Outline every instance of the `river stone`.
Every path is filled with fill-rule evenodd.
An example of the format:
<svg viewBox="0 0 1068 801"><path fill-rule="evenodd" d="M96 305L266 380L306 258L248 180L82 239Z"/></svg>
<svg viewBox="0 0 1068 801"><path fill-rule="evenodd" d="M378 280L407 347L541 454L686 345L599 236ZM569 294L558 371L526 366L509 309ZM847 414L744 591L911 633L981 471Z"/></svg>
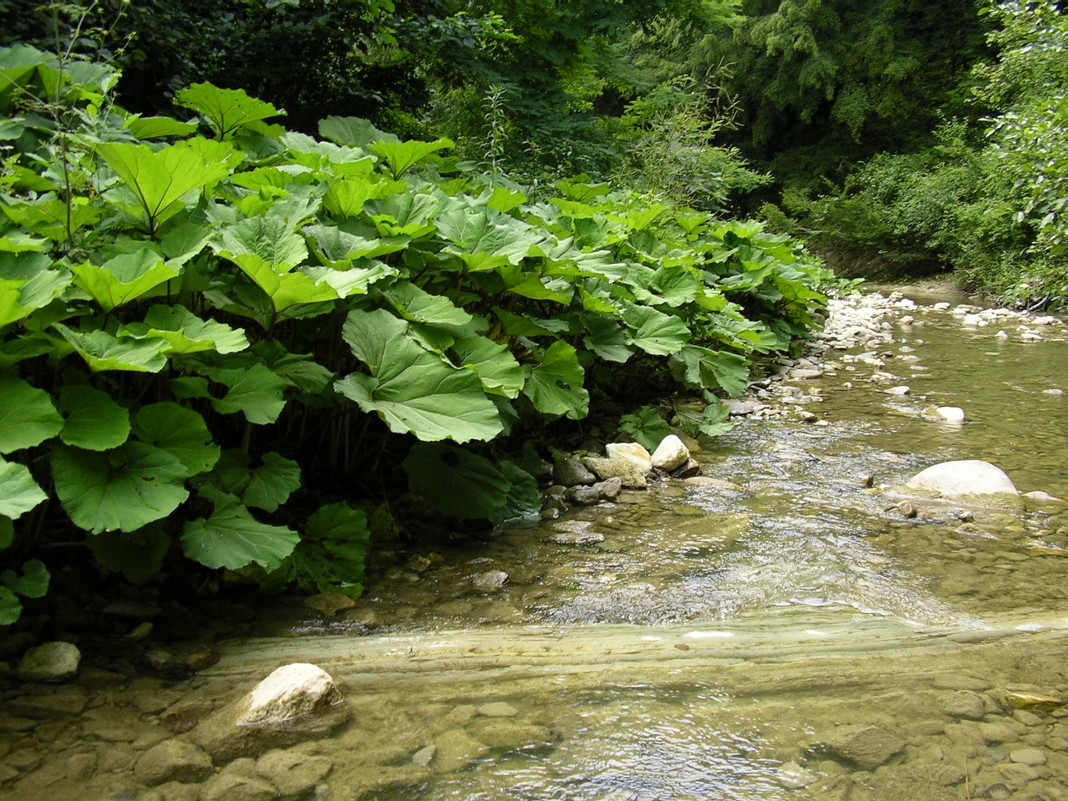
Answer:
<svg viewBox="0 0 1068 801"><path fill-rule="evenodd" d="M55 720L78 715L84 711L89 701L88 693L80 686L69 686L57 691L14 697L5 704L6 711L17 718L24 718L36 720Z"/></svg>
<svg viewBox="0 0 1068 801"><path fill-rule="evenodd" d="M436 749L433 766L436 771L442 773L452 773L464 768L487 753L491 748L473 737L462 728L456 728L443 733L437 737L434 743Z"/></svg>
<svg viewBox="0 0 1068 801"><path fill-rule="evenodd" d="M884 764L905 747L903 742L879 727L868 725L853 725L844 727L834 732L827 740L813 745L815 750L861 770L871 770Z"/></svg>
<svg viewBox="0 0 1068 801"><path fill-rule="evenodd" d="M518 710L506 702L491 702L478 706L477 713L483 717L500 718L514 717L518 714Z"/></svg>
<svg viewBox="0 0 1068 801"><path fill-rule="evenodd" d="M615 477L596 483L593 487L598 493L601 500L608 501L614 501L620 494L623 487L622 479L618 477Z"/></svg>
<svg viewBox="0 0 1068 801"><path fill-rule="evenodd" d="M1021 748L1010 751L1009 758L1012 762L1024 765L1033 766L1031 767L1045 764L1047 760L1046 752L1038 748Z"/></svg>
<svg viewBox="0 0 1068 801"><path fill-rule="evenodd" d="M617 458L585 457L583 462L598 478L604 481L614 478L619 478L623 487L634 489L643 489L647 487L647 481L646 476L650 469L627 459Z"/></svg>
<svg viewBox="0 0 1068 801"><path fill-rule="evenodd" d="M59 641L45 643L26 652L19 663L18 672L20 678L24 680L41 681L66 681L76 676L81 657L79 649L71 643Z"/></svg>
<svg viewBox="0 0 1068 801"><path fill-rule="evenodd" d="M568 455L556 461L553 470L553 478L556 483L565 487L594 484L597 478L577 455Z"/></svg>
<svg viewBox="0 0 1068 801"><path fill-rule="evenodd" d="M355 607L356 603L351 597L339 592L330 592L308 596L304 601L305 606L324 615L330 616Z"/></svg>
<svg viewBox="0 0 1068 801"><path fill-rule="evenodd" d="M190 783L203 781L213 774L212 761L208 754L193 744L175 739L169 739L163 741L142 754L134 765L134 776L141 783L152 787L170 781Z"/></svg>
<svg viewBox="0 0 1068 801"><path fill-rule="evenodd" d="M590 506L599 503L601 499L600 492L595 485L584 485L582 486L574 486L568 489L567 498L572 504L583 506Z"/></svg>
<svg viewBox="0 0 1068 801"><path fill-rule="evenodd" d="M795 762L787 762L780 766L776 771L775 778L785 789L801 789L815 782L818 778L817 774L810 770L803 768Z"/></svg>
<svg viewBox="0 0 1068 801"><path fill-rule="evenodd" d="M256 769L258 774L272 783L283 796L300 795L312 789L325 778L333 767L332 761L325 757L306 754L291 750L271 750L256 761Z"/></svg>
<svg viewBox="0 0 1068 801"><path fill-rule="evenodd" d="M924 408L921 412L921 418L930 422L962 423L966 418L964 410L959 407L937 407L931 406Z"/></svg>
<svg viewBox="0 0 1068 801"><path fill-rule="evenodd" d="M487 719L479 719L469 726L469 732L479 741L495 749L512 750L539 746L552 742L549 732L541 726L504 719Z"/></svg>
<svg viewBox="0 0 1068 801"><path fill-rule="evenodd" d="M349 719L351 711L343 702L342 693L329 675L319 667L305 663L295 663L278 668L243 698L229 705L203 722L193 730L193 740L211 756L217 765L241 756L263 752L271 748L285 748L303 741L327 735Z"/></svg>
<svg viewBox="0 0 1068 801"><path fill-rule="evenodd" d="M262 779L233 773L221 773L211 779L202 787L199 800L204 801L272 801L278 797L278 793L272 785Z"/></svg>
<svg viewBox="0 0 1068 801"><path fill-rule="evenodd" d="M937 464L918 473L905 484L905 488L925 492L931 492L943 498L956 499L976 496L1019 495L1010 478L999 468L988 462L980 460L960 460Z"/></svg>
<svg viewBox="0 0 1068 801"><path fill-rule="evenodd" d="M503 571L496 570L494 571L489 571L475 575L472 579L472 584L477 591L484 592L496 592L502 589L508 580L508 574Z"/></svg>
<svg viewBox="0 0 1068 801"><path fill-rule="evenodd" d="M643 468L647 472L651 470L653 466L651 455L641 444L633 442L611 443L606 445L605 450L608 459L624 459L630 461Z"/></svg>
<svg viewBox="0 0 1068 801"><path fill-rule="evenodd" d="M690 458L690 451L678 436L671 434L662 439L650 458L653 466L666 472L670 472L686 464Z"/></svg>
<svg viewBox="0 0 1068 801"><path fill-rule="evenodd" d="M986 715L982 697L977 693L966 690L960 690L951 695L940 697L938 705L942 713L950 717L979 721Z"/></svg>

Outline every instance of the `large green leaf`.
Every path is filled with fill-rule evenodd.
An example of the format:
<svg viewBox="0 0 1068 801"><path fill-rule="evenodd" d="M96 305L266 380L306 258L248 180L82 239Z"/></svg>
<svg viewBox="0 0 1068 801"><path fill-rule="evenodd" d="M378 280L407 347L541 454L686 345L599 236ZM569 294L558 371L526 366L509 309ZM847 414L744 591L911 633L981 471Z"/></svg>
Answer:
<svg viewBox="0 0 1068 801"><path fill-rule="evenodd" d="M389 166L394 179L398 178L414 166L433 154L445 149L454 147L454 142L443 138L432 142L410 141L390 141L380 140L371 144L368 148L371 152L383 158Z"/></svg>
<svg viewBox="0 0 1068 801"><path fill-rule="evenodd" d="M723 389L730 397L738 397L746 392L749 373L749 362L744 356L724 351L714 351L697 345L687 345L684 349L672 355L670 360L672 372L680 382L695 388L711 389Z"/></svg>
<svg viewBox="0 0 1068 801"><path fill-rule="evenodd" d="M189 495L184 483L189 472L176 456L160 448L144 443L131 441L116 449L104 452L96 452L60 445L53 448L51 462L56 493L70 518L79 527L94 533L117 530L133 531L151 522L169 516Z"/></svg>
<svg viewBox="0 0 1068 801"><path fill-rule="evenodd" d="M363 147L379 141L400 141L395 135L382 132L378 129L367 119L355 117L346 117L330 116L320 121L318 127L319 135L340 145L348 146Z"/></svg>
<svg viewBox="0 0 1068 801"><path fill-rule="evenodd" d="M7 453L24 448L35 446L59 433L64 425L63 419L55 407L50 394L33 386L19 378L4 376L0 378L0 453Z"/></svg>
<svg viewBox="0 0 1068 801"><path fill-rule="evenodd" d="M35 310L43 307L59 296L72 280L71 274L65 270L52 269L52 260L46 254L22 254L0 253L0 328L10 323L23 319Z"/></svg>
<svg viewBox="0 0 1068 801"><path fill-rule="evenodd" d="M479 377L471 370L450 367L439 357L423 349L409 334L409 324L384 310L369 312L354 310L347 317L342 336L358 358L367 365L371 374L354 373L335 383L337 390L360 405L365 412L378 414L394 432L411 433L423 441L453 439L459 442L491 439L503 430L497 408L484 392Z"/></svg>
<svg viewBox="0 0 1068 801"><path fill-rule="evenodd" d="M153 524L132 532L121 531L101 532L87 538L87 544L99 563L109 570L120 572L126 580L134 584L143 584L157 576L173 540L159 524Z"/></svg>
<svg viewBox="0 0 1068 801"><path fill-rule="evenodd" d="M200 150L187 141L154 150L146 144L114 142L97 145L97 152L111 167L134 194L145 216L145 221L150 231L154 233L159 224L182 208L180 200L193 191L215 183L230 174L230 166L225 162L208 162Z"/></svg>
<svg viewBox="0 0 1068 801"><path fill-rule="evenodd" d="M256 364L249 368L223 368L204 371L211 379L228 387L228 393L221 399L212 398L211 402L216 411L225 414L242 412L248 421L255 424L266 424L275 422L285 406L284 393L290 383L263 365Z"/></svg>
<svg viewBox="0 0 1068 801"><path fill-rule="evenodd" d="M452 200L437 220L438 230L450 243L444 250L461 258L471 271L491 270L509 264L517 264L526 257L544 240L544 236L529 225L508 215L475 203Z"/></svg>
<svg viewBox="0 0 1068 801"><path fill-rule="evenodd" d="M293 492L301 487L301 471L297 463L274 452L269 452L263 455L262 465L254 470L250 480L241 496L241 500L245 505L262 509L268 512L273 512L287 500Z"/></svg>
<svg viewBox="0 0 1068 801"><path fill-rule="evenodd" d="M95 451L103 451L118 447L128 439L131 428L128 410L115 402L109 394L86 385L66 385L61 391L59 401L60 408L66 419L60 435L61 440L68 445Z"/></svg>
<svg viewBox="0 0 1068 801"><path fill-rule="evenodd" d="M583 337L583 344L600 358L611 362L624 363L634 354L634 348L628 341L626 333L619 323L611 319L603 317L591 317L586 322L586 329L588 333Z"/></svg>
<svg viewBox="0 0 1068 801"><path fill-rule="evenodd" d="M299 270L313 280L316 285L325 284L340 298L345 298L355 294L360 295L366 294L371 285L386 278L392 277L398 274L398 270L382 262L374 261L367 266L348 269L334 269L330 267L304 267Z"/></svg>
<svg viewBox="0 0 1068 801"><path fill-rule="evenodd" d="M356 598L362 591L362 582L365 576L365 561L370 545L371 535L365 513L344 503L324 505L310 516L304 529L305 535L292 554L295 577L302 589L318 592L338 591Z"/></svg>
<svg viewBox="0 0 1068 801"><path fill-rule="evenodd" d="M458 307L447 297L426 292L408 281L399 281L383 294L404 319L414 322L453 327L464 327L472 321L472 316Z"/></svg>
<svg viewBox="0 0 1068 801"><path fill-rule="evenodd" d="M106 312L137 298L179 275L179 268L169 264L153 248L143 247L135 252L119 254L99 266L88 262L72 265L74 283L89 293Z"/></svg>
<svg viewBox="0 0 1068 801"><path fill-rule="evenodd" d="M299 535L289 528L261 523L254 518L246 507L234 496L212 490L205 486L200 493L216 506L210 517L197 519L186 523L181 539L186 556L210 568L239 569L255 562L268 570L276 569L293 551L299 541Z"/></svg>
<svg viewBox="0 0 1068 801"><path fill-rule="evenodd" d="M539 412L556 416L563 414L572 419L581 419L588 414L589 392L583 387L584 371L578 361L576 348L558 339L545 351L538 364L531 369L523 390Z"/></svg>
<svg viewBox="0 0 1068 801"><path fill-rule="evenodd" d="M160 338L136 339L132 337L115 336L103 330L78 331L56 322L53 326L84 360L95 373L110 370L157 373L167 365L166 353L168 346L167 340Z"/></svg>
<svg viewBox="0 0 1068 801"><path fill-rule="evenodd" d="M477 373L484 389L488 393L502 395L509 398L515 398L523 387L526 378L522 367L516 360L506 345L496 343L484 337L470 337L455 341L452 350L462 366L472 369Z"/></svg>
<svg viewBox="0 0 1068 801"><path fill-rule="evenodd" d="M16 519L48 498L45 492L39 487L26 466L18 463L12 463L0 458L0 514L11 519ZM0 548L7 546L0 544Z"/></svg>
<svg viewBox="0 0 1068 801"><path fill-rule="evenodd" d="M176 105L192 109L203 115L220 138L225 139L241 127L257 121L284 114L283 110L278 109L270 103L252 97L240 89L224 89L205 82L193 84L177 93L174 101Z"/></svg>
<svg viewBox="0 0 1068 801"><path fill-rule="evenodd" d="M219 459L221 450L212 440L212 436L202 416L197 412L170 401L144 405L136 413L133 423L133 430L141 441L154 445L166 451L177 458L185 468L190 477L212 469Z"/></svg>
<svg viewBox="0 0 1068 801"><path fill-rule="evenodd" d="M623 312L623 319L631 329L628 333L628 339L630 343L653 355L669 355L682 349L690 341L691 333L683 321L677 317L663 313L653 308L644 306L635 306Z"/></svg>
<svg viewBox="0 0 1068 801"><path fill-rule="evenodd" d="M20 576L13 570L6 570L0 573L0 580L13 592L26 598L39 598L44 596L47 592L50 581L50 574L46 567L41 561L35 559L25 562L22 567L24 573Z"/></svg>
<svg viewBox="0 0 1068 801"><path fill-rule="evenodd" d="M184 354L205 351L213 351L223 354L239 352L247 348L249 344L245 332L225 324L199 317L181 305L174 306L156 305L149 310L143 323L130 323L120 327L117 334L136 339L164 339L168 343L167 354Z"/></svg>
<svg viewBox="0 0 1068 801"><path fill-rule="evenodd" d="M409 478L409 487L412 491L429 499L443 513L452 517L477 519L493 517L506 503L512 483L499 468L487 459L450 444L440 443L417 443L403 462L403 467Z"/></svg>
<svg viewBox="0 0 1068 801"><path fill-rule="evenodd" d="M306 237L311 237L316 254L325 264L336 269L345 269L351 266L353 260L369 258L374 258L404 249L409 242L408 237L389 237L369 239L346 231L336 226L316 224L305 227L302 232Z"/></svg>

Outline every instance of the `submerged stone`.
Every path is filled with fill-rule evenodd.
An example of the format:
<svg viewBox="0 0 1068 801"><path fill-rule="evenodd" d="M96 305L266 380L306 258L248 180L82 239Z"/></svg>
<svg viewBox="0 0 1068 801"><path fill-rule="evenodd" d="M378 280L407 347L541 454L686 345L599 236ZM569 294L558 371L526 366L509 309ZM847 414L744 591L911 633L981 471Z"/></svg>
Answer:
<svg viewBox="0 0 1068 801"><path fill-rule="evenodd" d="M1011 480L1001 469L988 462L980 460L959 460L935 465L920 472L907 482L904 487L915 490L932 492L941 497L953 499L970 496L1003 495L1017 496L1018 492Z"/></svg>
<svg viewBox="0 0 1068 801"><path fill-rule="evenodd" d="M19 677L25 680L50 681L63 681L76 677L81 657L79 649L72 643L57 641L45 643L26 652L19 664L18 671Z"/></svg>

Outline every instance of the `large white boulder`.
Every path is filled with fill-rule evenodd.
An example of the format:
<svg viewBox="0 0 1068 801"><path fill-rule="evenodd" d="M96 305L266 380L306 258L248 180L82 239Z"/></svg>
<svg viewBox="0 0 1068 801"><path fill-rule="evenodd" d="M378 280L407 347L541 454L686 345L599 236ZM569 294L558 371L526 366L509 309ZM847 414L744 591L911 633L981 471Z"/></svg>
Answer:
<svg viewBox="0 0 1068 801"><path fill-rule="evenodd" d="M652 455L651 460L653 466L667 472L675 470L688 462L690 458L690 451L678 436L671 434L663 438Z"/></svg>
<svg viewBox="0 0 1068 801"><path fill-rule="evenodd" d="M605 446L607 457L611 459L622 459L633 462L643 468L646 472L651 471L653 466L651 456L643 446L634 442L625 443L610 443Z"/></svg>
<svg viewBox="0 0 1068 801"><path fill-rule="evenodd" d="M988 462L980 460L960 460L938 464L921 471L906 483L906 488L936 495L943 498L952 499L964 498L971 496L1008 495L1017 496L1018 492L1010 478L999 468Z"/></svg>

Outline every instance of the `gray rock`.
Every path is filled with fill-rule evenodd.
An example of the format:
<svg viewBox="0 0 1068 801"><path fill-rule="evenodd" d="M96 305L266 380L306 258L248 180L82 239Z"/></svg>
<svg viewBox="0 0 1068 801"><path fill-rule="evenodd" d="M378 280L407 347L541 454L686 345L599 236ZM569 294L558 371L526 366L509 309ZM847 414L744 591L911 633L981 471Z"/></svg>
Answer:
<svg viewBox="0 0 1068 801"><path fill-rule="evenodd" d="M76 676L81 657L79 649L72 643L57 641L48 642L27 651L19 663L18 672L21 679L36 681L66 681Z"/></svg>
<svg viewBox="0 0 1068 801"><path fill-rule="evenodd" d="M825 740L812 746L814 750L862 770L871 770L884 764L905 747L903 742L879 727L868 725L854 725L842 727Z"/></svg>
<svg viewBox="0 0 1068 801"><path fill-rule="evenodd" d="M553 470L553 478L556 483L565 487L570 487L582 485L590 485L596 482L597 478L577 455L568 455L555 462Z"/></svg>
<svg viewBox="0 0 1068 801"><path fill-rule="evenodd" d="M81 714L86 708L89 698L85 690L80 687L66 687L58 692L41 693L12 698L5 706L7 712L16 717L37 720L47 720L60 719Z"/></svg>
<svg viewBox="0 0 1068 801"><path fill-rule="evenodd" d="M432 762L437 751L437 746L433 744L429 744L415 753L412 758L412 763L421 767L427 767Z"/></svg>
<svg viewBox="0 0 1068 801"><path fill-rule="evenodd" d="M199 797L200 801L273 801L279 794L274 787L263 779L232 773L221 773L204 784Z"/></svg>
<svg viewBox="0 0 1068 801"><path fill-rule="evenodd" d="M601 500L606 501L614 501L620 494L623 487L622 479L618 477L615 477L596 483L593 487L598 493Z"/></svg>
<svg viewBox="0 0 1068 801"><path fill-rule="evenodd" d="M203 781L213 774L212 760L207 753L191 743L173 739L168 739L158 744L141 755L134 766L134 776L141 783L150 786L154 786L172 781L190 783Z"/></svg>
<svg viewBox="0 0 1068 801"><path fill-rule="evenodd" d="M503 571L495 570L478 574L472 578L472 584L475 589L481 592L496 592L502 589L508 580L508 574Z"/></svg>
<svg viewBox="0 0 1068 801"><path fill-rule="evenodd" d="M787 762L780 766L776 771L775 778L785 789L800 789L809 785L816 781L818 778L817 774L810 770L803 768L795 762Z"/></svg>
<svg viewBox="0 0 1068 801"><path fill-rule="evenodd" d="M576 486L569 488L567 498L572 504L583 506L590 506L599 503L601 499L600 493L596 485Z"/></svg>
<svg viewBox="0 0 1068 801"><path fill-rule="evenodd" d="M961 690L949 695L941 697L938 702L939 709L944 714L951 717L977 721L982 720L985 714L985 710L982 698L978 693L966 690Z"/></svg>
<svg viewBox="0 0 1068 801"><path fill-rule="evenodd" d="M690 451L678 436L672 434L663 438L652 455L651 460L653 466L666 472L670 472L686 464L690 458Z"/></svg>
<svg viewBox="0 0 1068 801"><path fill-rule="evenodd" d="M552 527L553 533L549 538L551 542L563 545L579 545L590 544L604 541L604 535L593 530L593 523L589 521L567 520L555 523Z"/></svg>
<svg viewBox="0 0 1068 801"><path fill-rule="evenodd" d="M500 718L513 717L518 714L518 710L506 702L489 702L478 707L476 712L480 715L485 717Z"/></svg>
<svg viewBox="0 0 1068 801"><path fill-rule="evenodd" d="M1036 766L1045 764L1047 760L1047 755L1042 749L1036 748L1020 748L1010 752L1009 757L1012 762L1029 766Z"/></svg>
<svg viewBox="0 0 1068 801"><path fill-rule="evenodd" d="M333 767L333 763L326 757L306 754L291 750L271 750L256 761L256 770L258 774L273 784L283 796L299 795L312 789L325 778Z"/></svg>
<svg viewBox="0 0 1068 801"><path fill-rule="evenodd" d="M461 727L444 732L435 739L436 753L434 759L434 769L441 773L451 773L462 769L485 754L490 750L489 746L474 738Z"/></svg>
<svg viewBox="0 0 1068 801"><path fill-rule="evenodd" d="M685 479L685 483L692 486L729 491L739 491L743 489L740 485L730 481L706 476L695 476Z"/></svg>
<svg viewBox="0 0 1068 801"><path fill-rule="evenodd" d="M623 487L634 489L643 489L647 487L647 475L650 469L626 459L616 458L585 457L583 462L601 481L619 478Z"/></svg>
<svg viewBox="0 0 1068 801"><path fill-rule="evenodd" d="M325 736L349 719L351 711L343 702L342 693L329 675L316 665L297 663L278 668L243 698L229 705L198 725L192 732L193 740L219 765L235 758L276 748L286 748L303 741Z"/></svg>

